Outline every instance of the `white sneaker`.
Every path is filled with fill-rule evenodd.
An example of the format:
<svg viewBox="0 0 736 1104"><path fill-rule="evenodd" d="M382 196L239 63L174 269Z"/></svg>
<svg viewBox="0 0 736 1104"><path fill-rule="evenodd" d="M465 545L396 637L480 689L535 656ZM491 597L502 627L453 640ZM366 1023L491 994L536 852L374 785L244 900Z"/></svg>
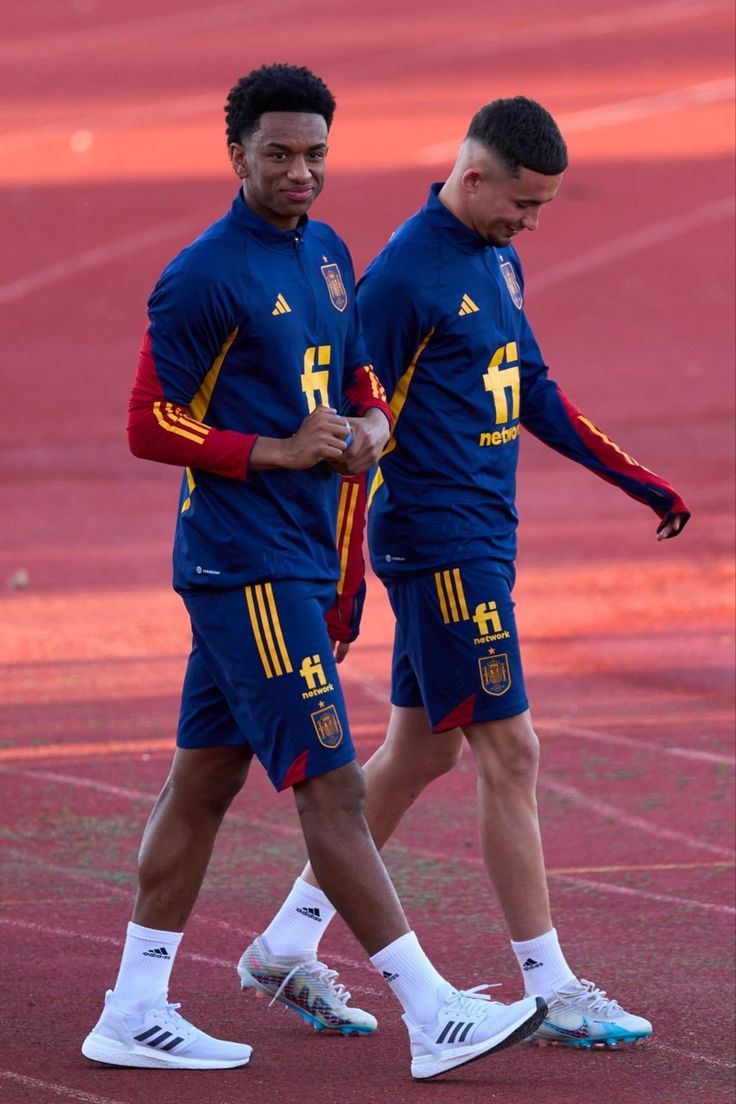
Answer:
<svg viewBox="0 0 736 1104"><path fill-rule="evenodd" d="M179 1004L166 1004L138 1013L131 1013L123 1009L112 991L107 991L102 1016L82 1045L82 1055L94 1061L116 1066L182 1069L224 1069L247 1065L253 1049L249 1045L216 1039L199 1030L178 1014Z"/></svg>
<svg viewBox="0 0 736 1104"><path fill-rule="evenodd" d="M243 954L237 967L242 989L252 989L272 995L271 1005L276 1001L295 1011L317 1030L332 1030L344 1035L373 1033L377 1027L377 1019L369 1013L348 1004L351 995L342 984L336 982L338 973L315 959L305 960L273 955L268 952L259 938Z"/></svg>
<svg viewBox="0 0 736 1104"><path fill-rule="evenodd" d="M532 1033L544 1018L547 1006L541 997L529 997L508 1005L493 1001L479 991L488 987L483 985L466 991L452 990L444 1004L430 1022L422 1026L412 1023L405 1014L403 1018L409 1031L412 1058L411 1073L415 1079L429 1079L520 1041Z"/></svg>
<svg viewBox="0 0 736 1104"><path fill-rule="evenodd" d="M589 981L576 978L558 989L548 999L548 1011L543 1023L529 1041L538 1045L561 1045L581 1048L604 1047L615 1047L621 1043L634 1043L651 1035L652 1025L647 1019L627 1013L616 1001L606 997L606 993Z"/></svg>

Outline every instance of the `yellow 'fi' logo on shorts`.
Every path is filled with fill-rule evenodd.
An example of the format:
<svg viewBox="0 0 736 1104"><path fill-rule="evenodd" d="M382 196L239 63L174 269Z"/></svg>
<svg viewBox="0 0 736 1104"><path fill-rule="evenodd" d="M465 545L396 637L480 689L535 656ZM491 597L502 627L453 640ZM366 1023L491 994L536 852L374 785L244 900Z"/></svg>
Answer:
<svg viewBox="0 0 736 1104"><path fill-rule="evenodd" d="M311 714L312 721L316 731L319 742L325 747L331 749L339 746L343 738L343 732L337 712L334 705L330 705Z"/></svg>
<svg viewBox="0 0 736 1104"><path fill-rule="evenodd" d="M307 690L302 694L302 698L316 697L334 690L334 686L327 681L319 654L304 657L299 672L300 676L306 680Z"/></svg>

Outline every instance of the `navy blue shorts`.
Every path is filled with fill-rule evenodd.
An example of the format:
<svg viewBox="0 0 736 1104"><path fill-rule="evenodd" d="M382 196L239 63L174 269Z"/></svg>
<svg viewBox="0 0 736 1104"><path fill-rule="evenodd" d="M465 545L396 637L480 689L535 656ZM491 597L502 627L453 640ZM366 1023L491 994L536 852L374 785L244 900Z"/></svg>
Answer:
<svg viewBox="0 0 736 1104"><path fill-rule="evenodd" d="M437 732L476 722L505 719L528 709L511 591L514 580L514 566L492 561L474 561L385 582L396 619L392 672L391 700L394 705L409 707L424 706L433 730Z"/></svg>
<svg viewBox="0 0 736 1104"><path fill-rule="evenodd" d="M251 749L263 765L277 791L339 767L355 758L343 696L324 616L334 597L335 586L299 581L262 582L236 589L189 591L182 594L192 623L193 644L184 680L177 738L178 748L237 746Z"/></svg>

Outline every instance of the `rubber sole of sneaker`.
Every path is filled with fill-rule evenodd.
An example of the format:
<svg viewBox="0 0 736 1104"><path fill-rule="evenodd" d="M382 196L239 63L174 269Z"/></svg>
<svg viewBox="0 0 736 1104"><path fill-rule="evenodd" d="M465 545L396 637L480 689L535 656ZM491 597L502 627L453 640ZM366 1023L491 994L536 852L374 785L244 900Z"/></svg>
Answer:
<svg viewBox="0 0 736 1104"><path fill-rule="evenodd" d="M247 1057L231 1060L216 1060L194 1059L184 1056L157 1054L148 1048L132 1046L91 1032L82 1045L82 1054L90 1060L104 1065L140 1068L179 1069L224 1069L241 1067L249 1063L252 1051L249 1046Z"/></svg>
<svg viewBox="0 0 736 1104"><path fill-rule="evenodd" d="M430 1055L425 1058L413 1059L411 1066L411 1074L414 1079L428 1080L497 1052L526 1039L541 1025L547 1013L546 1002L540 997L536 997L536 1010L529 1016L513 1027L505 1037L492 1044L480 1043L475 1047L464 1048L460 1051L448 1052L447 1057Z"/></svg>
<svg viewBox="0 0 736 1104"><path fill-rule="evenodd" d="M313 1027L315 1031L337 1033L344 1036L368 1035L374 1033L378 1028L368 1025L358 1025L347 1022L343 1024L328 1024L319 1019L298 1005L292 1003L286 998L280 996L275 999L281 1006L296 1013L304 1020ZM241 981L241 990L246 991L253 991L256 998L274 995L249 974L245 973L245 977L238 971Z"/></svg>
<svg viewBox="0 0 736 1104"><path fill-rule="evenodd" d="M570 1047L589 1050L594 1049L625 1049L642 1044L651 1036L647 1034L627 1037L619 1037L615 1039L565 1039L529 1038L525 1041L530 1045L542 1047Z"/></svg>

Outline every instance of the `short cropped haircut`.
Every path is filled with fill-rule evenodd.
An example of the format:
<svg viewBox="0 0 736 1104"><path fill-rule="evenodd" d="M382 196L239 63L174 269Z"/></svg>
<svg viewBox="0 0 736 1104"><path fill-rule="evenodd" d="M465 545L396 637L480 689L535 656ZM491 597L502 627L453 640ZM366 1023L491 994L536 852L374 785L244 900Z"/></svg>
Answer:
<svg viewBox="0 0 736 1104"><path fill-rule="evenodd" d="M523 168L545 175L558 175L566 169L568 164L567 147L558 127L549 112L538 103L523 96L497 99L479 109L471 121L467 137L476 140L495 153L505 164L513 176Z"/></svg>
<svg viewBox="0 0 736 1104"><path fill-rule="evenodd" d="M308 69L281 63L263 66L240 78L230 91L225 104L227 143L240 143L256 129L260 116L267 112L296 112L322 115L329 129L337 102L323 81Z"/></svg>

